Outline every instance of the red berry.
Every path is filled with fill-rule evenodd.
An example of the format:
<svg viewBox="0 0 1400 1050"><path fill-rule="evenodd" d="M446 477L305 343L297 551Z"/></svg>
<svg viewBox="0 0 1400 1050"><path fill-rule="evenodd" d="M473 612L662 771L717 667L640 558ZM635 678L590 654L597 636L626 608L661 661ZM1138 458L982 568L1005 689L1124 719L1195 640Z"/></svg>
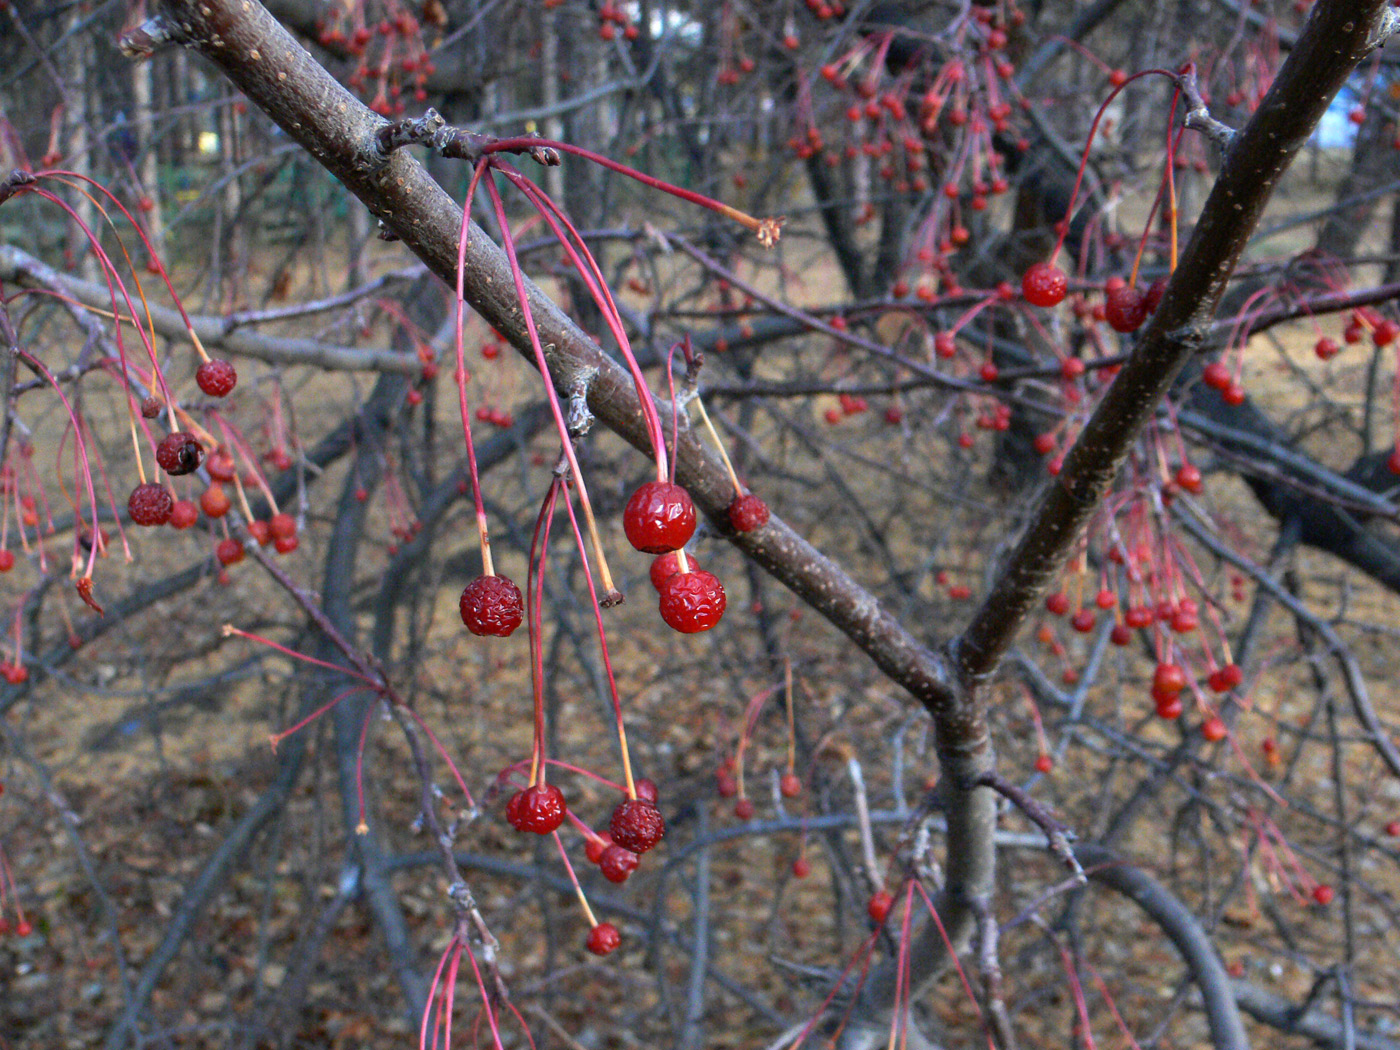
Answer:
<svg viewBox="0 0 1400 1050"><path fill-rule="evenodd" d="M610 882L620 884L626 881L630 875L639 865L639 858L636 853L615 844L611 844L604 848L598 861L601 872Z"/></svg>
<svg viewBox="0 0 1400 1050"><path fill-rule="evenodd" d="M1022 290L1025 299L1032 305L1042 307L1052 307L1064 300L1067 290L1067 275L1051 262L1043 261L1031 265L1023 275Z"/></svg>
<svg viewBox="0 0 1400 1050"><path fill-rule="evenodd" d="M1108 78L1110 85L1116 88L1121 86L1127 82L1128 77L1124 70L1115 68L1110 73Z"/></svg>
<svg viewBox="0 0 1400 1050"><path fill-rule="evenodd" d="M279 539L295 537L297 533L296 521L291 515L280 511L269 519L269 528L274 538Z"/></svg>
<svg viewBox="0 0 1400 1050"><path fill-rule="evenodd" d="M809 860L804 856L800 856L794 860L792 867L792 872L795 877L800 879L808 876L811 871L811 865Z"/></svg>
<svg viewBox="0 0 1400 1050"><path fill-rule="evenodd" d="M1105 317L1110 326L1120 333L1130 333L1137 330L1145 322L1148 312L1145 294L1134 285L1129 285L1125 283L1108 289L1106 293L1105 306Z"/></svg>
<svg viewBox="0 0 1400 1050"><path fill-rule="evenodd" d="M1385 826L1385 830L1386 834L1392 837L1400 837L1400 820L1391 820Z"/></svg>
<svg viewBox="0 0 1400 1050"><path fill-rule="evenodd" d="M174 501L170 493L160 484L148 482L134 487L128 501L128 510L133 523L142 526L156 526L163 525L169 521L173 511Z"/></svg>
<svg viewBox="0 0 1400 1050"><path fill-rule="evenodd" d="M1228 730L1226 724L1218 715L1213 715L1204 722L1201 727L1201 732L1204 739L1210 742L1218 742L1226 737Z"/></svg>
<svg viewBox="0 0 1400 1050"><path fill-rule="evenodd" d="M1183 706L1178 694L1169 697L1158 699L1156 703L1156 715L1165 720L1174 720L1182 714Z"/></svg>
<svg viewBox="0 0 1400 1050"><path fill-rule="evenodd" d="M618 948L621 942L620 933L612 923L603 922L596 925L590 930L587 940L587 950L593 954L600 956L606 956Z"/></svg>
<svg viewBox="0 0 1400 1050"><path fill-rule="evenodd" d="M653 481L641 485L629 500L623 515L624 530L629 541L637 549L646 553L661 554L679 549L692 537L696 526L695 508L685 488L671 482Z"/></svg>
<svg viewBox="0 0 1400 1050"><path fill-rule="evenodd" d="M1223 362L1215 361L1207 365L1203 371L1203 380L1207 386L1223 392L1231 385L1232 378L1229 368Z"/></svg>
<svg viewBox="0 0 1400 1050"><path fill-rule="evenodd" d="M1202 476L1200 470L1193 464L1185 463L1177 471L1175 477L1176 483L1185 491L1195 494L1202 492Z"/></svg>
<svg viewBox="0 0 1400 1050"><path fill-rule="evenodd" d="M243 560L245 553L241 540L234 538L228 538L221 541L216 547L215 554L218 561L225 566L238 563Z"/></svg>
<svg viewBox="0 0 1400 1050"><path fill-rule="evenodd" d="M1126 646L1131 643L1132 635L1132 629L1125 623L1116 623L1110 634L1110 639L1113 644L1120 646Z"/></svg>
<svg viewBox="0 0 1400 1050"><path fill-rule="evenodd" d="M1049 754L1041 753L1037 758L1035 762L1035 768L1039 773L1046 774L1050 773L1053 768L1053 760Z"/></svg>
<svg viewBox="0 0 1400 1050"><path fill-rule="evenodd" d="M507 808L507 819L516 830L533 832L542 835L550 834L561 826L565 818L566 805L563 794L556 786L549 784L536 784L517 793L509 802Z"/></svg>
<svg viewBox="0 0 1400 1050"><path fill-rule="evenodd" d="M206 465L206 469L212 479L217 482L233 482L235 475L235 466L231 454L223 450L218 450L209 456Z"/></svg>
<svg viewBox="0 0 1400 1050"><path fill-rule="evenodd" d="M1243 671L1237 664L1231 663L1220 667L1209 676L1208 683L1215 692L1226 692L1240 685L1243 680Z"/></svg>
<svg viewBox="0 0 1400 1050"><path fill-rule="evenodd" d="M1334 892L1332 887L1328 884L1324 883L1320 883L1313 888L1312 895L1317 904L1323 906L1330 904L1334 897Z"/></svg>
<svg viewBox="0 0 1400 1050"><path fill-rule="evenodd" d="M752 800L746 797L742 797L737 800L734 807L734 813L737 819L746 821L753 817L755 810Z"/></svg>
<svg viewBox="0 0 1400 1050"><path fill-rule="evenodd" d="M267 521L261 520L255 520L248 523L248 531L251 537L261 546L266 546L272 541L272 537L270 527Z"/></svg>
<svg viewBox="0 0 1400 1050"><path fill-rule="evenodd" d="M154 419L159 416L164 406L160 399L154 395L150 395L143 400L140 410L142 417L148 419Z"/></svg>
<svg viewBox="0 0 1400 1050"><path fill-rule="evenodd" d="M765 502L755 494L746 495L736 495L729 505L728 516L730 523L737 532L746 533L761 527L769 521L769 510Z"/></svg>
<svg viewBox="0 0 1400 1050"><path fill-rule="evenodd" d="M1187 684L1185 673L1181 667L1172 663L1160 663L1155 669L1153 679L1153 692L1168 695L1178 694L1186 688Z"/></svg>
<svg viewBox="0 0 1400 1050"><path fill-rule="evenodd" d="M598 864L607 848L612 845L611 838L607 831L585 839L585 855L590 863Z"/></svg>
<svg viewBox="0 0 1400 1050"><path fill-rule="evenodd" d="M459 599L459 612L464 623L473 635L507 637L520 625L523 614L523 598L519 589L509 578L498 575L479 576L467 585Z"/></svg>
<svg viewBox="0 0 1400 1050"><path fill-rule="evenodd" d="M802 784L800 779L794 772L788 772L782 776L779 787L781 795L785 798L794 798L800 795L802 791Z"/></svg>
<svg viewBox="0 0 1400 1050"><path fill-rule="evenodd" d="M658 788L655 782L648 778L637 778L634 783L634 787L638 798L651 802L656 805L659 796Z"/></svg>
<svg viewBox="0 0 1400 1050"><path fill-rule="evenodd" d="M15 556L13 552L7 549L0 550L0 572L7 572L11 570L15 563Z"/></svg>
<svg viewBox="0 0 1400 1050"><path fill-rule="evenodd" d="M1144 305L1146 312L1149 316L1154 313L1163 298L1168 282L1166 277L1158 277L1149 285L1144 297Z"/></svg>
<svg viewBox="0 0 1400 1050"><path fill-rule="evenodd" d="M1228 406L1238 406L1243 404L1246 398L1245 392L1243 386L1236 382L1232 381L1222 393L1222 398Z"/></svg>
<svg viewBox="0 0 1400 1050"><path fill-rule="evenodd" d="M879 890L868 901L867 910L870 917L876 924L883 924L894 904L893 896L887 890Z"/></svg>
<svg viewBox="0 0 1400 1050"><path fill-rule="evenodd" d="M726 598L723 586L714 575L705 570L698 569L687 573L675 573L664 580L659 591L659 608L662 619L674 629L682 633L699 633L710 629L718 623L726 609Z"/></svg>
<svg viewBox="0 0 1400 1050"><path fill-rule="evenodd" d="M286 554L295 551L299 545L299 541L296 535L288 536L275 536L273 540L273 545L276 551L280 554Z"/></svg>
<svg viewBox="0 0 1400 1050"><path fill-rule="evenodd" d="M220 484L216 482L201 494L200 505L207 517L215 519L221 517L227 513L231 506L230 500Z"/></svg>
<svg viewBox="0 0 1400 1050"><path fill-rule="evenodd" d="M196 371L196 383L207 396L223 398L236 387L237 375L234 367L228 360L212 359L201 364Z"/></svg>
<svg viewBox="0 0 1400 1050"><path fill-rule="evenodd" d="M1373 330L1372 335L1374 345L1380 347L1392 343L1400 334L1400 324L1390 318L1385 318L1378 323Z"/></svg>
<svg viewBox="0 0 1400 1050"><path fill-rule="evenodd" d="M1046 609L1052 614L1058 616L1065 615L1068 611L1070 603L1068 595L1064 592L1056 592L1047 596L1045 600Z"/></svg>
<svg viewBox="0 0 1400 1050"><path fill-rule="evenodd" d="M174 503L170 519L170 525L174 528L180 530L192 527L198 519L198 509L192 501L186 500L179 500Z"/></svg>
<svg viewBox="0 0 1400 1050"><path fill-rule="evenodd" d="M654 803L639 798L625 800L616 807L610 821L610 830L614 843L636 854L642 854L654 847L666 833L664 819Z"/></svg>
<svg viewBox="0 0 1400 1050"><path fill-rule="evenodd" d="M678 554L674 551L659 555L655 558L649 571L650 578L654 588L659 592L665 580L680 571ZM686 558L688 567L693 571L699 568L693 556L687 551Z"/></svg>
<svg viewBox="0 0 1400 1050"><path fill-rule="evenodd" d="M20 937L27 937L32 933L33 929L31 922L26 919L21 919L16 926L16 934Z"/></svg>
<svg viewBox="0 0 1400 1050"><path fill-rule="evenodd" d="M203 448L193 435L182 432L176 432L168 435L161 441L156 450L156 458L159 465L171 476L181 476L191 473L199 467L203 459Z"/></svg>
<svg viewBox="0 0 1400 1050"><path fill-rule="evenodd" d="M1336 341L1325 337L1318 339L1315 345L1315 354L1321 360L1328 360L1340 352L1340 346Z"/></svg>

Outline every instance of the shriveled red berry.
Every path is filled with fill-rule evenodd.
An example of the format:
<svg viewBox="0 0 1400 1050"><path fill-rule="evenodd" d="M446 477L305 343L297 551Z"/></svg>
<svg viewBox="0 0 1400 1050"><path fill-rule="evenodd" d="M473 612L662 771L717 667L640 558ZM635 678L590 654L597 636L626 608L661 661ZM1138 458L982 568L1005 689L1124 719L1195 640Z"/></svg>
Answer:
<svg viewBox="0 0 1400 1050"><path fill-rule="evenodd" d="M173 511L174 501L170 493L161 484L149 482L135 486L128 500L128 510L133 523L142 526L157 526L167 524Z"/></svg>
<svg viewBox="0 0 1400 1050"><path fill-rule="evenodd" d="M659 795L658 788L655 782L648 778L637 778L634 783L635 790L638 797L654 804L657 802Z"/></svg>
<svg viewBox="0 0 1400 1050"><path fill-rule="evenodd" d="M204 453L203 447L193 435L183 432L175 432L166 436L157 447L156 458L159 465L171 476L181 476L191 473L199 467L203 459Z"/></svg>
<svg viewBox="0 0 1400 1050"><path fill-rule="evenodd" d="M1037 307L1052 307L1063 301L1067 292L1067 275L1051 262L1042 261L1031 265L1023 275L1022 292L1027 302Z"/></svg>
<svg viewBox="0 0 1400 1050"><path fill-rule="evenodd" d="M218 561L225 566L235 564L243 560L245 553L241 540L234 538L228 538L221 541L216 547L215 554Z"/></svg>
<svg viewBox="0 0 1400 1050"><path fill-rule="evenodd" d="M692 537L696 526L696 512L690 497L684 488L671 482L653 481L644 484L637 489L629 500L624 511L623 520L625 535L635 548L646 553L660 554L680 549Z"/></svg>
<svg viewBox="0 0 1400 1050"><path fill-rule="evenodd" d="M154 419L159 416L164 406L161 400L154 395L150 395L143 400L140 410L143 418L150 419Z"/></svg>
<svg viewBox="0 0 1400 1050"><path fill-rule="evenodd" d="M655 558L649 571L650 579L655 589L659 592L665 580L680 571L678 552L673 551L659 555ZM686 552L687 565L693 571L698 569L698 564L691 553Z"/></svg>
<svg viewBox="0 0 1400 1050"><path fill-rule="evenodd" d="M612 843L603 850L598 861L601 872L610 882L622 884L639 865L639 858L636 853Z"/></svg>
<svg viewBox="0 0 1400 1050"><path fill-rule="evenodd" d="M1137 330L1146 319L1148 312L1145 293L1136 286L1124 283L1108 289L1105 298L1105 317L1110 326L1120 333L1130 333Z"/></svg>
<svg viewBox="0 0 1400 1050"><path fill-rule="evenodd" d="M677 573L664 580L659 591L659 608L662 619L674 629L682 633L699 633L714 627L723 616L727 601L723 586L714 575L705 570L696 570L688 573Z"/></svg>
<svg viewBox="0 0 1400 1050"><path fill-rule="evenodd" d="M728 507L728 517L731 524L738 533L750 532L765 525L769 519L769 510L765 502L758 495L750 494L735 496Z"/></svg>
<svg viewBox="0 0 1400 1050"><path fill-rule="evenodd" d="M481 636L507 637L520 625L523 614L523 598L519 589L509 578L499 575L479 576L470 582L464 590L459 601L459 610L463 622L472 633Z"/></svg>
<svg viewBox="0 0 1400 1050"><path fill-rule="evenodd" d="M212 359L201 364L196 371L196 383L207 396L223 398L235 388L237 381L236 370L230 361L219 359Z"/></svg>
<svg viewBox="0 0 1400 1050"><path fill-rule="evenodd" d="M606 956L618 948L621 942L620 933L614 925L608 922L597 923L590 931L587 940L587 950L593 954L600 956Z"/></svg>
<svg viewBox="0 0 1400 1050"><path fill-rule="evenodd" d="M177 500L173 506L169 524L178 531L192 527L198 520L198 509L193 501L185 500Z"/></svg>
<svg viewBox="0 0 1400 1050"><path fill-rule="evenodd" d="M870 917L876 924L883 924L893 907L894 901L892 894L885 890L880 890L871 896L867 906L867 910Z"/></svg>
<svg viewBox="0 0 1400 1050"><path fill-rule="evenodd" d="M527 831L542 835L550 834L561 826L565 818L566 804L562 792L553 784L536 784L517 793L507 805L507 819L517 831Z"/></svg>
<svg viewBox="0 0 1400 1050"><path fill-rule="evenodd" d="M615 844L636 854L642 854L654 847L663 838L665 831L664 819L655 804L639 798L625 800L617 806L612 815L609 829Z"/></svg>

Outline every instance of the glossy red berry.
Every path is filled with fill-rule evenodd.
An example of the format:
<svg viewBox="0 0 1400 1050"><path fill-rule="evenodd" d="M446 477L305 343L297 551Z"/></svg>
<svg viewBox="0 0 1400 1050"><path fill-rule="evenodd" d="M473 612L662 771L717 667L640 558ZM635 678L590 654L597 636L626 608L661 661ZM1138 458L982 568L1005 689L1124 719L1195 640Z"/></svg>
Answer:
<svg viewBox="0 0 1400 1050"><path fill-rule="evenodd" d="M770 515L766 503L756 494L736 495L728 507L728 517L732 526L737 532L746 533L761 527L768 522Z"/></svg>
<svg viewBox="0 0 1400 1050"><path fill-rule="evenodd" d="M1203 369L1202 377L1206 385L1221 392L1225 391L1230 385L1232 381L1232 376L1227 365L1219 361L1213 361Z"/></svg>
<svg viewBox="0 0 1400 1050"><path fill-rule="evenodd" d="M613 924L606 922L596 924L591 930L587 939L587 950L593 954L600 956L606 956L618 948L621 942L620 933Z"/></svg>
<svg viewBox="0 0 1400 1050"><path fill-rule="evenodd" d="M654 560L649 571L649 576L654 588L659 592L665 580L680 571L679 558L677 552L674 551L659 555ZM693 571L698 569L698 564L691 553L686 552L687 565Z"/></svg>
<svg viewBox="0 0 1400 1050"><path fill-rule="evenodd" d="M1182 490L1195 494L1199 494L1203 487L1202 475L1198 467L1190 463L1185 463L1176 471L1175 480Z"/></svg>
<svg viewBox="0 0 1400 1050"><path fill-rule="evenodd" d="M804 856L800 856L794 860L792 867L792 872L795 877L800 879L808 876L811 871L811 865L809 860Z"/></svg>
<svg viewBox="0 0 1400 1050"><path fill-rule="evenodd" d="M1227 692L1243 683L1243 671L1237 664L1231 663L1220 667L1209 676L1208 683L1215 692Z"/></svg>
<svg viewBox="0 0 1400 1050"><path fill-rule="evenodd" d="M727 601L723 586L714 575L705 570L697 570L687 573L677 573L664 580L659 591L659 608L662 619L674 629L682 633L698 633L708 630L717 624L723 615Z"/></svg>
<svg viewBox="0 0 1400 1050"><path fill-rule="evenodd" d="M479 576L467 585L459 599L459 612L464 623L474 635L507 637L520 625L523 615L523 597L519 589L509 578L498 575Z"/></svg>
<svg viewBox="0 0 1400 1050"><path fill-rule="evenodd" d="M215 554L218 561L225 566L236 564L244 559L245 553L242 542L236 538L228 538L221 541L216 547Z"/></svg>
<svg viewBox="0 0 1400 1050"><path fill-rule="evenodd" d="M585 839L585 855L590 863L599 864L606 849L612 845L611 836L606 832Z"/></svg>
<svg viewBox="0 0 1400 1050"><path fill-rule="evenodd" d="M1202 722L1201 732L1204 739L1210 742L1218 742L1226 737L1228 730L1225 722L1218 715L1214 715Z"/></svg>
<svg viewBox="0 0 1400 1050"><path fill-rule="evenodd" d="M1069 596L1064 592L1054 592L1046 597L1045 604L1047 611L1053 615L1060 616L1064 615L1068 612L1070 604Z"/></svg>
<svg viewBox="0 0 1400 1050"><path fill-rule="evenodd" d="M1067 275L1052 263L1047 261L1032 264L1023 275L1022 292L1027 302L1037 307L1052 307L1063 301L1067 292Z"/></svg>
<svg viewBox="0 0 1400 1050"><path fill-rule="evenodd" d="M1340 345L1334 340L1326 337L1322 337L1317 340L1314 348L1316 356L1321 360L1328 360L1337 355L1340 351Z"/></svg>
<svg viewBox="0 0 1400 1050"><path fill-rule="evenodd" d="M880 890L871 896L867 906L867 910L870 917L876 924L883 924L893 907L894 901L892 894L885 890Z"/></svg>
<svg viewBox="0 0 1400 1050"><path fill-rule="evenodd" d="M1187 684L1187 680L1183 669L1178 665L1171 663L1160 663L1155 669L1153 679L1153 692L1168 695L1174 695L1184 690Z"/></svg>
<svg viewBox="0 0 1400 1050"><path fill-rule="evenodd" d="M654 847L663 838L665 831L664 819L655 805L643 799L626 799L615 808L610 821L610 832L615 844L636 854L642 854Z"/></svg>
<svg viewBox="0 0 1400 1050"><path fill-rule="evenodd" d="M1116 623L1110 634L1110 639L1113 644L1121 647L1130 644L1132 637L1132 629L1125 623Z"/></svg>
<svg viewBox="0 0 1400 1050"><path fill-rule="evenodd" d="M671 482L653 481L644 484L637 489L627 503L623 518L625 535L635 548L646 553L661 554L679 549L692 537L696 526L696 515L694 505L685 489Z"/></svg>
<svg viewBox="0 0 1400 1050"><path fill-rule="evenodd" d="M203 460L204 452L203 447L193 435L182 432L175 432L166 436L157 447L156 458L160 467L172 476L181 476L191 473L197 469Z"/></svg>
<svg viewBox="0 0 1400 1050"><path fill-rule="evenodd" d="M1135 286L1124 283L1110 288L1106 291L1105 306L1105 317L1110 326L1120 333L1130 333L1137 330L1146 319L1148 312L1145 293Z"/></svg>
<svg viewBox="0 0 1400 1050"><path fill-rule="evenodd" d="M1323 906L1330 904L1334 897L1334 890L1329 884L1321 883L1314 887L1312 894L1313 898L1318 905Z"/></svg>
<svg viewBox="0 0 1400 1050"><path fill-rule="evenodd" d="M785 798L794 798L802 794L802 783L799 777L794 773L788 772L781 777L779 786L780 794Z"/></svg>
<svg viewBox="0 0 1400 1050"><path fill-rule="evenodd" d="M1037 756L1035 763L1035 769L1042 774L1047 774L1051 772L1053 768L1053 760L1049 754L1042 753Z"/></svg>
<svg viewBox="0 0 1400 1050"><path fill-rule="evenodd" d="M269 523L263 520L255 520L248 523L248 531L251 537L261 546L267 546L272 540L272 536Z"/></svg>
<svg viewBox="0 0 1400 1050"><path fill-rule="evenodd" d="M293 534L289 536L275 536L273 540L274 549L280 554L286 554L295 551L299 545L299 541L297 536Z"/></svg>
<svg viewBox="0 0 1400 1050"><path fill-rule="evenodd" d="M236 370L230 361L218 359L212 359L201 364L196 371L196 383L204 394L211 397L224 397L235 388L237 381Z"/></svg>
<svg viewBox="0 0 1400 1050"><path fill-rule="evenodd" d="M142 526L157 526L167 524L173 512L174 500L170 493L161 484L148 482L134 487L128 501L128 510L133 523Z"/></svg>
<svg viewBox="0 0 1400 1050"><path fill-rule="evenodd" d="M509 802L507 808L507 819L517 831L527 831L542 835L550 834L561 826L565 818L566 804L562 792L553 784L537 784L518 792Z"/></svg>
<svg viewBox="0 0 1400 1050"><path fill-rule="evenodd" d="M622 884L639 865L639 858L636 853L612 843L603 850L598 861L600 869L605 878L614 883Z"/></svg>
<svg viewBox="0 0 1400 1050"><path fill-rule="evenodd" d="M1179 694L1157 698L1155 708L1157 716L1165 720L1174 720L1182 715L1183 707Z"/></svg>
<svg viewBox="0 0 1400 1050"><path fill-rule="evenodd" d="M0 572L7 572L11 570L15 563L15 557L13 552L7 549L0 550Z"/></svg>
<svg viewBox="0 0 1400 1050"><path fill-rule="evenodd" d="M269 528L274 539L285 539L297 536L297 528L295 519L291 514L280 512L269 518Z"/></svg>

